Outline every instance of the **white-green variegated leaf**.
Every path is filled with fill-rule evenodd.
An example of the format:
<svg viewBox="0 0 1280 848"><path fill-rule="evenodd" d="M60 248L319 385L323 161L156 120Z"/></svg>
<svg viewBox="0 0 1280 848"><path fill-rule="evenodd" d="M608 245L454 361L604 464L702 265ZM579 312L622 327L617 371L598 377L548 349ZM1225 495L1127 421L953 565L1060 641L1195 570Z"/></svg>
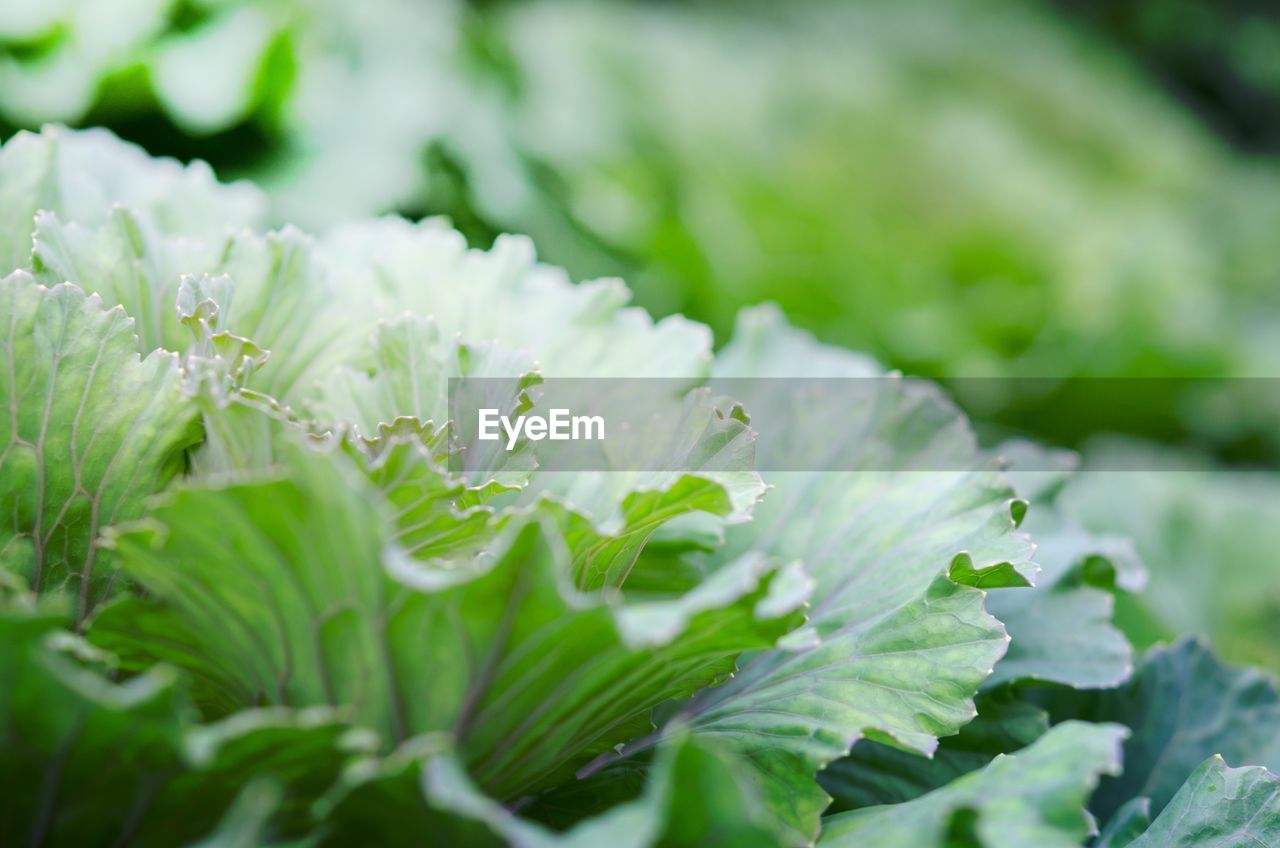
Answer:
<svg viewBox="0 0 1280 848"><path fill-rule="evenodd" d="M248 183L219 185L209 167L200 161L186 166L172 159L152 159L139 147L123 143L104 130L76 132L48 127L40 134L18 133L0 149L0 267L6 270L29 267L36 213L42 210L55 213L61 220L96 229L107 222L117 204L129 208L146 229L160 235L216 241L230 228L262 225L266 199Z"/></svg>
<svg viewBox="0 0 1280 848"><path fill-rule="evenodd" d="M486 381L483 385L495 395L488 400L508 416L528 409L530 402L525 390L540 380L531 356L490 343L469 344L456 336L444 336L437 321L406 314L382 323L369 339L364 352L353 365L336 368L321 379L308 406L317 419L345 428L366 439L375 436L379 428L402 418L410 418L442 428L450 422L450 381L465 378Z"/></svg>
<svg viewBox="0 0 1280 848"><path fill-rule="evenodd" d="M22 271L0 280L0 394L8 414L0 417L0 512L2 516L0 551L5 566L20 573L35 591L69 590L82 617L112 588L115 556L95 545L100 529L141 516L145 499L183 469L182 450L194 441L195 407L182 392L177 357L160 351L140 359L132 322L121 308L106 309L101 300L68 283L47 289Z"/></svg>
<svg viewBox="0 0 1280 848"><path fill-rule="evenodd" d="M948 848L954 844L982 848L1078 848L1093 829L1084 805L1102 775L1117 773L1121 766L1120 746L1125 734L1123 727L1070 722L1056 727L1020 753L1000 756L983 769L960 778L945 787L903 804L868 808L826 817L819 845L828 848L861 848L865 846L910 846L914 848Z"/></svg>
<svg viewBox="0 0 1280 848"><path fill-rule="evenodd" d="M462 235L433 220L417 224L389 218L340 226L323 240L322 252L344 290L340 297L372 302L378 315L389 317L406 311L435 322L442 337L476 344L492 342L529 357L546 377L663 377L696 380L706 375L710 360L711 336L705 327L676 315L655 323L644 310L627 306L631 295L620 280L599 280L574 285L562 269L537 263L530 240L503 235L489 251L469 250Z"/></svg>
<svg viewBox="0 0 1280 848"><path fill-rule="evenodd" d="M181 352L191 340L188 332L182 327L175 306L182 274L199 273L216 266L226 240L163 235L138 211L115 205L101 220L88 223L63 218L55 211L41 211L36 215L31 258L31 264L36 277L50 286L69 281L99 295L108 304L122 306L134 320L138 330L139 352L145 354L158 348Z"/></svg>

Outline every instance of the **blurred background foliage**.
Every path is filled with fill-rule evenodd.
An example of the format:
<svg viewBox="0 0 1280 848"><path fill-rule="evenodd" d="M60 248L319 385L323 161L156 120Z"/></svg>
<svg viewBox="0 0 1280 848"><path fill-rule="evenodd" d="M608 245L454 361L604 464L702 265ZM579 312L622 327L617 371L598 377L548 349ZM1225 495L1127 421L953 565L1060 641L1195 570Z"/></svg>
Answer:
<svg viewBox="0 0 1280 848"><path fill-rule="evenodd" d="M1274 402L1218 402L1194 380L1127 380L1102 393L1066 378L1275 376L1280 353L1280 7L1251 0L936 0L760 2L461 2L457 0L11 0L0 5L0 134L52 122L106 126L154 153L209 160L222 177L249 176L272 192L276 218L316 229L364 214L446 215L479 246L505 230L532 234L545 258L577 276L622 275L652 312L681 312L710 324L723 340L739 306L772 299L821 338L870 352L894 367L948 382L995 440L1014 432L1085 450L1086 461L1108 469L1139 456L1146 473L1087 473L1069 494L1073 510L1095 527L1133 534L1155 574L1153 619L1133 611L1133 629L1153 639L1184 628L1212 634L1230 658L1280 664L1280 482L1268 474L1213 471L1223 465L1277 465L1280 435ZM1177 448L1096 439L1116 430ZM1053 378L1033 381L966 381L973 376Z"/></svg>

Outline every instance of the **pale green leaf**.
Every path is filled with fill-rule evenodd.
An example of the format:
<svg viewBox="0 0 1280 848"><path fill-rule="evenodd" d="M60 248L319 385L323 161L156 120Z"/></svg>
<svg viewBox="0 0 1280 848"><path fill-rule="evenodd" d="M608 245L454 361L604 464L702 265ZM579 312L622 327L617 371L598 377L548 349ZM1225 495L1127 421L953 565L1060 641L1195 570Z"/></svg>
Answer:
<svg viewBox="0 0 1280 848"><path fill-rule="evenodd" d="M1036 562L1041 567L1033 591L992 591L987 608L1004 623L1012 640L1008 652L985 685L992 687L1018 679L1050 681L1078 688L1111 688L1124 682L1133 671L1133 648L1113 623L1116 591L1138 592L1146 583L1146 573L1131 541L1122 537L1091 534L1063 514L1056 497L1069 481L1076 457L1071 453L1045 450L1022 442L1003 445L998 450L1014 483L1033 503L1022 526L1036 544Z"/></svg>
<svg viewBox="0 0 1280 848"><path fill-rule="evenodd" d="M406 315L380 324L367 346L364 368L340 367L325 376L317 387L314 398L306 405L319 419L350 430L364 438L373 438L381 427L407 417L442 428L450 422L450 380L469 378L482 382L476 384L505 415L526 410L530 403L526 389L540 381L531 357L493 344L468 344L455 337L444 337L436 321Z"/></svg>
<svg viewBox="0 0 1280 848"><path fill-rule="evenodd" d="M1229 768L1221 756L1214 755L1199 766L1145 833L1130 842L1117 842L1115 847L1144 848L1259 848L1280 844L1280 779L1262 767Z"/></svg>
<svg viewBox="0 0 1280 848"><path fill-rule="evenodd" d="M0 280L0 397L10 412L0 420L0 500L7 520L1 529L0 555L8 567L18 570L36 592L67 588L77 599L78 616L83 617L112 587L115 557L94 545L102 527L140 516L145 499L183 469L182 450L193 442L194 407L181 392L177 357L160 351L139 359L132 322L120 308L105 309L100 299L68 284L45 289L22 272Z"/></svg>
<svg viewBox="0 0 1280 848"><path fill-rule="evenodd" d="M984 466L963 417L930 387L877 377L875 404L849 406L846 419L831 419L783 403L748 411L762 438L784 454L821 449L835 468L861 470L770 473L772 490L757 508L751 525L731 529L722 558L748 550L800 561L815 583L809 626L787 639L786 648L750 656L732 682L696 697L685 710L696 732L726 740L750 756L777 807L788 812L790 827L811 837L827 798L812 776L865 737L926 753L974 717L973 695L1006 649L1007 637L999 622L984 611L985 592L972 586L1028 585L1030 545L1014 529L1022 507L996 472ZM868 378L868 363L851 357L841 369L838 355L783 325L775 312L754 312L743 317L743 341L729 345L716 368L716 377L756 376L756 363L769 362L766 377L803 376L809 374L808 351L826 377Z"/></svg>
<svg viewBox="0 0 1280 848"><path fill-rule="evenodd" d="M1018 679L1051 681L1081 688L1103 688L1122 684L1133 671L1133 650L1126 637L1113 624L1115 601L1113 593L1118 583L1138 580L1142 570L1128 540L1094 536L1065 522L1051 529L1054 516L1041 521L1034 506L1024 527L1036 543L1035 561L1042 567L1034 590L996 590L989 596L987 609L1004 623L1011 639L1009 650L985 685L990 687Z"/></svg>
<svg viewBox="0 0 1280 848"><path fill-rule="evenodd" d="M190 341L189 333L180 325L175 308L181 274L215 267L224 245L222 240L205 241L197 238L168 238L158 233L135 211L114 205L99 223L66 222L54 211L42 211L36 215L31 262L36 277L50 286L69 281L99 295L109 305L121 305L135 321L139 337L139 353L146 354L158 348L182 351Z"/></svg>
<svg viewBox="0 0 1280 848"><path fill-rule="evenodd" d="M0 152L0 269L28 268L36 213L42 209L83 227L96 228L106 223L117 203L130 209L146 229L160 235L216 241L231 227L261 225L265 211L265 198L248 183L218 184L210 168L201 161L186 166L172 159L151 159L141 148L122 142L105 130L71 131L48 127L41 134L19 133L7 141Z"/></svg>
<svg viewBox="0 0 1280 848"><path fill-rule="evenodd" d="M697 380L705 375L710 362L711 336L705 327L676 315L655 323L644 310L626 307L631 295L619 279L572 284L563 269L537 264L532 244L527 239L505 235L487 252L466 249L465 238L434 220L413 225L401 219L389 218L340 226L323 240L322 252L343 287L343 298L371 302L377 315L390 316L406 311L434 321L442 338L458 337L471 344L494 343L532 359L537 369L548 378L575 377L664 377Z"/></svg>

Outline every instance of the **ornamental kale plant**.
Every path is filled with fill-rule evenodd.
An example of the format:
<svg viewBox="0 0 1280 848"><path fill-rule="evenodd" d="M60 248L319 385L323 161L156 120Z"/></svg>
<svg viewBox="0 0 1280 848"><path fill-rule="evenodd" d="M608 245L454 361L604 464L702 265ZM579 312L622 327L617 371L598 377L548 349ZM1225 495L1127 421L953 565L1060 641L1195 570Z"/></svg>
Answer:
<svg viewBox="0 0 1280 848"><path fill-rule="evenodd" d="M1280 708L1270 679L1221 665L1196 641L1155 648L1139 661L1112 619L1115 593L1139 591L1145 572L1124 539L1086 535L1055 502L1069 477L1065 457L1022 443L981 451L962 415L933 385L883 378L868 416L826 421L819 406L760 409L802 446L822 444L836 469L761 473L751 464L754 412L702 388L718 378L882 377L873 360L816 343L767 306L744 311L731 341L714 356L708 329L678 316L653 322L614 279L575 284L515 236L479 252L439 221L364 220L314 238L292 228L262 232L263 200L251 185L219 185L205 167L151 159L106 133L54 130L16 136L0 151L0 257L12 271L0 281L0 496L3 506L0 582L0 842L35 845L458 845L1199 846L1280 842ZM678 434L613 468L552 473L518 447L457 470L450 436L449 379L486 378L502 411L534 408L540 380L660 376L680 385Z"/></svg>
<svg viewBox="0 0 1280 848"><path fill-rule="evenodd" d="M825 340L857 345L910 372L942 375L1255 376L1275 371L1280 175L1268 159L1239 157L1122 54L1034 2L835 2L690 4L556 0L475 4L459 0L133 0L124 15L108 0L7 0L0 8L0 132L55 121L109 126L151 150L212 159L222 172L248 175L270 190L272 224L322 225L397 210L445 212L486 245L500 230L531 234L542 255L576 275L620 274L632 284L639 302L660 313L684 312L728 334L739 306L769 299ZM1266 75L1276 52L1260 17L1252 14L1222 60ZM1145 23L1193 20L1207 50L1225 37L1208 23L1232 15L1178 7ZM1094 431L1092 415L1054 421L1069 440ZM1205 432L1184 412L1185 423L1220 445L1222 432ZM1228 103L1265 113L1249 98Z"/></svg>

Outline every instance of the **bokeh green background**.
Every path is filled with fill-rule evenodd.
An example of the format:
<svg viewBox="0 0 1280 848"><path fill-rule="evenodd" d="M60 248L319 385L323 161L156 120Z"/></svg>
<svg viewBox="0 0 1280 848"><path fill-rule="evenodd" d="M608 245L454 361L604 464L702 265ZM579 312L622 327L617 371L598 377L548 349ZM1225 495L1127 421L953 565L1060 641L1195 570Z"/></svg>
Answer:
<svg viewBox="0 0 1280 848"><path fill-rule="evenodd" d="M154 153L209 160L222 177L250 177L270 190L277 220L315 229L364 214L447 215L480 247L504 230L532 234L544 258L580 277L622 275L653 313L681 312L710 324L722 338L740 306L771 299L821 338L872 353L894 368L947 381L993 439L1022 434L1082 450L1086 468L1143 467L1144 471L1084 473L1067 494L1072 510L1096 528L1134 535L1154 575L1146 607L1122 600L1131 633L1139 643L1189 629L1209 634L1228 658L1280 667L1280 476L1280 438L1275 398L1215 405L1185 380L1118 383L1129 396L1118 414L1115 393L1090 393L1069 378L1267 377L1280 370L1280 10L1253 2L888 0L855 2L505 2L282 0L12 0L0 5L0 133L51 122L106 126ZM966 394L967 377L1059 377L1062 385L991 381L1000 390Z"/></svg>

